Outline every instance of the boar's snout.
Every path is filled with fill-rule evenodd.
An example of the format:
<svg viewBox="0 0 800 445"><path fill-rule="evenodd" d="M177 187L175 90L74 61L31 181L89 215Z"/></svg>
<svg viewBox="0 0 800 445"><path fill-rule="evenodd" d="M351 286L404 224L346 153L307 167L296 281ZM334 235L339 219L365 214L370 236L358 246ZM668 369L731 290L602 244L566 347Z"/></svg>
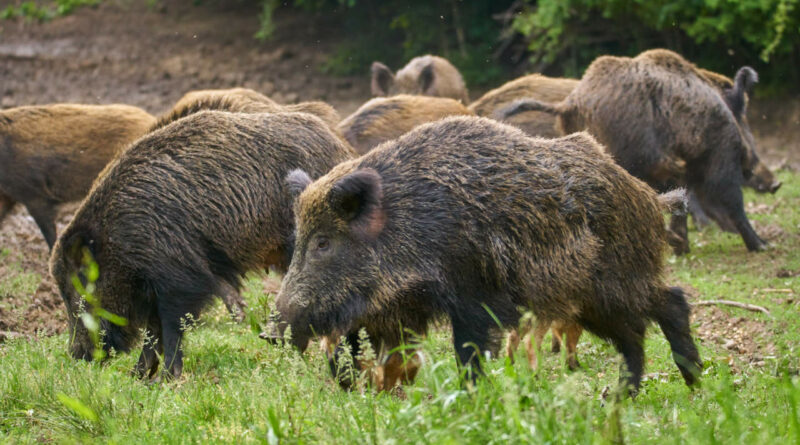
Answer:
<svg viewBox="0 0 800 445"><path fill-rule="evenodd" d="M270 322L262 333L259 334L259 338L264 340L271 344L276 344L280 341L285 341L285 332L289 325L288 323L281 321L279 322ZM303 335L299 331L296 335L292 329L291 342L302 354L305 350L310 340L308 336Z"/></svg>
<svg viewBox="0 0 800 445"><path fill-rule="evenodd" d="M752 174L748 179L745 184L760 193L769 193L773 194L780 188L782 184L775 176L770 169L765 166L762 162L758 162L758 163L753 170Z"/></svg>
<svg viewBox="0 0 800 445"><path fill-rule="evenodd" d="M90 363L93 359L93 348L89 348L77 343L73 343L71 350L71 354L74 359L84 360Z"/></svg>

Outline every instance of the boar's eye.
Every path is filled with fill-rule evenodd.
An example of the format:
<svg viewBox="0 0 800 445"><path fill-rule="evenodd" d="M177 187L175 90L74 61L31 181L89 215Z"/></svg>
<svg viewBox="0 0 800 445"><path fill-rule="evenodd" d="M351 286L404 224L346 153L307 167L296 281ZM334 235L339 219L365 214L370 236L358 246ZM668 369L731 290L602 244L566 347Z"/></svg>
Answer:
<svg viewBox="0 0 800 445"><path fill-rule="evenodd" d="M320 252L323 252L328 250L330 246L330 242L328 238L326 237L319 237L316 241L316 250Z"/></svg>

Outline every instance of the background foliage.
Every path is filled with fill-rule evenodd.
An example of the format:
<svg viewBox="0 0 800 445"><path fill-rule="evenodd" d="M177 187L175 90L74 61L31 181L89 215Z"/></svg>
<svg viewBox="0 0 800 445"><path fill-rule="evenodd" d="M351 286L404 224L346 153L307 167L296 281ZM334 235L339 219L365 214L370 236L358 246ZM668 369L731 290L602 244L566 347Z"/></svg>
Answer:
<svg viewBox="0 0 800 445"><path fill-rule="evenodd" d="M261 8L260 27L253 37L263 40L271 38L276 24L275 13L282 8L300 9L308 14L310 27L323 22L342 38L337 48L323 67L324 72L334 75L364 74L373 60L380 60L395 69L420 54L435 53L449 59L461 70L469 86L490 86L525 72L542 72L548 75L578 77L595 57L605 54L633 56L644 50L659 47L673 49L703 67L731 75L742 65L754 66L762 77L760 92L767 95L800 88L800 0L396 0L238 0L226 2L215 0L228 7L257 2ZM103 0L21 1L0 11L3 18L25 17L44 21L65 14L80 6L96 4ZM161 0L145 0L152 6ZM204 0L190 0L196 5Z"/></svg>

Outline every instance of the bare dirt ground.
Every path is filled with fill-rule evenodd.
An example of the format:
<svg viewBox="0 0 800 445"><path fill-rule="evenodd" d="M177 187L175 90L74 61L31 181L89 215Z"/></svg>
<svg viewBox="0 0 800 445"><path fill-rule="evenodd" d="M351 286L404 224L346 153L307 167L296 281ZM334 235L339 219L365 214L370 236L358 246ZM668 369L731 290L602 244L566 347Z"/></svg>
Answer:
<svg viewBox="0 0 800 445"><path fill-rule="evenodd" d="M0 22L0 108L62 102L95 103L125 103L140 106L155 114L163 113L185 92L196 89L242 86L257 90L283 103L311 100L324 100L335 106L344 117L369 98L368 66L361 77L333 77L322 74L320 67L336 45L338 32L319 18L314 24L294 11L280 9L275 16L276 31L272 40L262 43L252 38L258 27L258 10L246 7L222 8L222 2L194 6L188 1L165 1L152 10L142 1L105 2L101 7L80 9L72 15L41 24L21 20ZM31 295L0 295L0 341L12 336L63 332L66 320L61 300L47 271L48 250L38 229L24 208L19 206L0 226L0 280L5 280L22 271L45 277ZM762 156L769 165L800 171L800 97L766 101L754 100L751 106L751 123L761 148ZM740 338L753 340L758 329L746 320L732 319L719 309L705 308L696 315L701 318L699 334L713 341L732 326L741 331ZM771 351L739 341L738 345L755 359ZM75 205L70 205L61 211L59 230L68 222ZM0 0L0 9L9 3ZM481 91L472 91L474 99Z"/></svg>

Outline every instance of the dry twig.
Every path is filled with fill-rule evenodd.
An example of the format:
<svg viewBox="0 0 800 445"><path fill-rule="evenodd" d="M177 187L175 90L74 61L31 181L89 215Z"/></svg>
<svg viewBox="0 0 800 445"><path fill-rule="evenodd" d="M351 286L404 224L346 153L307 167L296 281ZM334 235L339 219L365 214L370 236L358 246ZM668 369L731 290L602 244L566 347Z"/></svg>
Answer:
<svg viewBox="0 0 800 445"><path fill-rule="evenodd" d="M724 305L736 307L756 312L761 312L767 315L772 315L766 308L760 306L728 300L723 300L717 299L715 300L705 300L691 303L696 306L719 305Z"/></svg>

